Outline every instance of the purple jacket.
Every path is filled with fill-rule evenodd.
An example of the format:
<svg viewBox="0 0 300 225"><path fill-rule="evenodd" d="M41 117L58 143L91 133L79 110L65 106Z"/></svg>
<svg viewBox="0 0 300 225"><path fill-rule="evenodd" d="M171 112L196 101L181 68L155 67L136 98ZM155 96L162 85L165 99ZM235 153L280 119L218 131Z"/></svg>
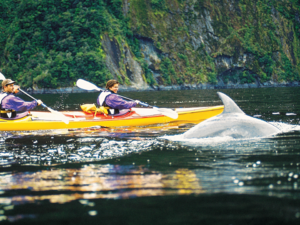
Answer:
<svg viewBox="0 0 300 225"><path fill-rule="evenodd" d="M2 104L1 105L3 109L11 109L17 111L28 111L32 109L37 106L37 102L35 100L30 102L26 102L18 97L12 94L8 94L8 96L7 96L2 100Z"/></svg>
<svg viewBox="0 0 300 225"><path fill-rule="evenodd" d="M113 109L129 109L136 106L138 104L134 101L126 101L117 95L115 94L111 94L106 97L105 102L107 106ZM98 99L98 103L100 106L99 101L99 97Z"/></svg>

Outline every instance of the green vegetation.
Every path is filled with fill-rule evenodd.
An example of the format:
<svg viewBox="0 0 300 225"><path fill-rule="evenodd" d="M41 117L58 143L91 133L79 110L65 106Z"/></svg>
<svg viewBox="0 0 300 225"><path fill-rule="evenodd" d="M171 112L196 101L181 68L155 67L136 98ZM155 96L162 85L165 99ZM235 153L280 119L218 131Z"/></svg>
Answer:
<svg viewBox="0 0 300 225"><path fill-rule="evenodd" d="M261 82L272 80L277 81L300 81L300 69L299 64L300 56L299 52L300 44L300 38L299 21L296 21L300 10L300 3L294 0L288 1L279 1L271 0L267 1L259 0L256 1L244 0L239 2L239 8L241 11L240 17L234 18L231 15L223 16L223 21L227 26L229 33L225 33L220 27L220 23L216 25L218 35L227 36L223 45L221 45L222 53L218 52L219 55L228 55L234 57L234 61L237 62L237 58L243 54L252 55L251 60L245 65L245 69L257 74ZM253 79L241 79L240 81L249 83L253 82ZM243 78L239 75L233 74L230 80L235 80L234 77ZM252 9L256 6L256 10ZM228 49L228 43L230 46Z"/></svg>
<svg viewBox="0 0 300 225"><path fill-rule="evenodd" d="M124 0L0 0L0 70L6 76L16 80L24 87L54 88L72 86L78 78L85 78L101 86L109 79L113 77L106 63L107 52L103 48L103 36L107 35L111 40L115 39L119 44L122 59L126 58L120 46L128 48L143 70L141 75L149 85L163 84L167 85L189 83L217 83L218 76L223 76L225 82L254 83L256 78L262 82L271 81L300 81L300 4L298 0L242 0L233 2L204 0L195 1L177 0L131 0L130 5L126 5ZM155 80L141 50L140 38L152 39L153 43L159 50L160 61L156 65L159 69L162 79ZM130 80L126 75L124 62L120 61L119 75L114 75L122 84L131 84ZM232 61L232 73L226 72L229 68L217 66L215 62L221 57L229 57ZM236 63L240 65L235 68ZM247 60L243 61L244 56Z"/></svg>
<svg viewBox="0 0 300 225"><path fill-rule="evenodd" d="M98 84L102 84L107 80L110 75L104 63L105 55L101 48L100 33L107 31L111 21L104 2L100 1L82 1L64 0L60 1L54 0L25 0L5 1L1 0L1 4L2 12L6 12L6 19L10 20L11 24L0 24L7 34L6 39L6 44L1 46L2 53L1 58L1 66L3 73L7 76L17 80L21 85L28 86L36 86L54 88L61 86L70 86L77 78L84 77Z"/></svg>
<svg viewBox="0 0 300 225"><path fill-rule="evenodd" d="M153 9L162 10L166 10L167 8L166 1L164 0L151 0L150 3L151 1L151 6Z"/></svg>
<svg viewBox="0 0 300 225"><path fill-rule="evenodd" d="M148 84L152 86L157 85L157 84L147 64L145 60L144 59L140 59L139 61L142 66L143 69L145 73L145 77L144 78Z"/></svg>
<svg viewBox="0 0 300 225"><path fill-rule="evenodd" d="M235 84L238 83L242 84L249 83L254 83L255 81L255 77L253 73L252 75L249 71L245 70L244 71L240 69L235 69L237 70L234 70L229 73L227 73L223 76L223 80L226 85L229 81Z"/></svg>

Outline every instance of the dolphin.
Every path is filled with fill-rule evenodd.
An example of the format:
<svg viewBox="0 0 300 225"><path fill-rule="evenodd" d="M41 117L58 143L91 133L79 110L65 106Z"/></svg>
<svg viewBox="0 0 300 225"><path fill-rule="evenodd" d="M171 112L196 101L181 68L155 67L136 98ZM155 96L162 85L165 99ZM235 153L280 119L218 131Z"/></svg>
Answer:
<svg viewBox="0 0 300 225"><path fill-rule="evenodd" d="M224 111L220 114L216 116L210 118L200 123L183 134L183 138L189 139L194 138L201 138L222 137L229 136L236 139L243 138L253 138L271 136L281 132L279 129L269 123L259 119L246 115L232 99L223 93L217 92L224 105Z"/></svg>

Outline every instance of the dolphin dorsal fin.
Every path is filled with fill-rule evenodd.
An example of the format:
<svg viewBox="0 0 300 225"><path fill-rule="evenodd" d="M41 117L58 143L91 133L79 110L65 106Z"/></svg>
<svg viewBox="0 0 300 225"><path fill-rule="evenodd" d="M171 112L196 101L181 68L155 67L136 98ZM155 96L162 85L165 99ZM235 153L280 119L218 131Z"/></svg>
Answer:
<svg viewBox="0 0 300 225"><path fill-rule="evenodd" d="M233 100L228 96L223 93L219 92L217 92L217 93L219 97L222 101L224 105L224 109L223 113L238 113L245 114Z"/></svg>

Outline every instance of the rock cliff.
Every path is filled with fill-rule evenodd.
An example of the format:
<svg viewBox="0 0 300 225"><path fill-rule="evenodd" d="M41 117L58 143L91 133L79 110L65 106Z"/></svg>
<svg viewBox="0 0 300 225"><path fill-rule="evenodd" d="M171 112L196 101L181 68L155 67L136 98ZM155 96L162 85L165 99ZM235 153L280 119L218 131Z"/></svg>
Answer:
<svg viewBox="0 0 300 225"><path fill-rule="evenodd" d="M296 1L228 0L221 1L205 0L170 1L166 0L154 0L150 1L140 0L123 1L124 12L130 19L131 28L140 45L140 50L157 85L170 85L175 84L179 85L192 84L200 85L205 83L212 84L222 87L250 87L292 84L298 85L300 69L299 65L300 49L299 41L300 27L299 12L300 8Z"/></svg>
<svg viewBox="0 0 300 225"><path fill-rule="evenodd" d="M7 76L17 80L21 85L35 89L48 88L62 88L72 86L78 78L84 78L101 86L109 79L114 78L120 81L123 90L152 90L168 88L178 89L183 88L248 87L298 85L300 80L300 3L296 0L126 0L109 0L85 1L63 0L33 1L17 0L0 4L0 8L3 13L0 23L1 30L0 37L0 71Z"/></svg>

